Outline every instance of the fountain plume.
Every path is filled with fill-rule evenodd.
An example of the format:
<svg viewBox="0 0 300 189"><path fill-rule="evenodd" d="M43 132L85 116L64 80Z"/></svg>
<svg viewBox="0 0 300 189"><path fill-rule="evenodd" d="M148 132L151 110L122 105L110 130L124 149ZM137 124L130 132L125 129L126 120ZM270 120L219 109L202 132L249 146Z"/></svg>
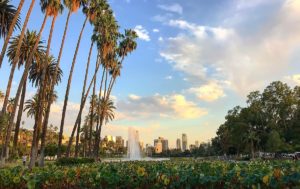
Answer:
<svg viewBox="0 0 300 189"><path fill-rule="evenodd" d="M128 129L128 156L130 160L140 160L141 158L141 152L139 142L139 135L138 131L130 127Z"/></svg>

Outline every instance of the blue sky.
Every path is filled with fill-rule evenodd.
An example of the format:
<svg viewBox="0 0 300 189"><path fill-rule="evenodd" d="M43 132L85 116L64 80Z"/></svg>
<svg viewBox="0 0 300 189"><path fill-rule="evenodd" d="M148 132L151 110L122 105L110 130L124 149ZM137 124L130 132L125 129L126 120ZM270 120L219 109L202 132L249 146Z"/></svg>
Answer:
<svg viewBox="0 0 300 189"><path fill-rule="evenodd" d="M182 133L187 133L190 144L198 140L202 142L207 140L214 136L217 129L223 121L227 111L237 105L244 105L246 95L252 90L262 90L266 85L275 80L281 80L293 86L300 83L299 51L300 53L300 0L292 0L186 0L109 0L110 4L122 29L129 28L135 29L139 35L137 50L126 58L122 72L122 76L118 81L113 93L117 108L117 119L105 127L104 134L127 136L127 127L132 126L140 130L140 138L146 143L153 144L153 139L159 136L168 137L170 146L175 146L176 138L180 137ZM63 82L56 88L59 96L58 102L53 106L50 122L58 126L61 116L61 109L69 71L76 43L84 19L83 14L79 11L72 15L61 64L64 72ZM86 61L90 44L90 35L93 29L90 25L85 29L77 60L70 95L66 125L66 134L70 132L75 116L78 111ZM65 23L67 10L59 17L56 24L50 53L57 57ZM28 25L30 30L39 30L43 17L37 2ZM0 70L0 90L5 90L10 67L5 59L4 65ZM15 93L22 69L16 73L12 93ZM43 34L43 39L47 40L50 24L49 20ZM24 19L30 1L27 0L22 11L22 19ZM24 116L25 127L31 128L33 124L31 120ZM34 94L35 89L30 87L27 98ZM93 51L93 63L94 63L96 50ZM19 1L13 0L13 4L17 5Z"/></svg>

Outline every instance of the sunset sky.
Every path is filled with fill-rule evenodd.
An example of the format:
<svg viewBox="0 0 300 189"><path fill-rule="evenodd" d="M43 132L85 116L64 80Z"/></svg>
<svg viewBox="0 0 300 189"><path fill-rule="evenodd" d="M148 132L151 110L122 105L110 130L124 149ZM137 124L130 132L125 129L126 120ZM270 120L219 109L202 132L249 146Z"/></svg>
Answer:
<svg viewBox="0 0 300 189"><path fill-rule="evenodd" d="M248 93L254 90L261 90L271 82L276 80L280 80L292 86L300 83L300 0L148 0L109 0L122 31L128 28L134 29L139 36L138 47L125 61L121 76L113 90L113 94L117 109L116 120L105 126L103 135L120 135L127 138L127 129L130 125L140 131L140 138L146 143L153 144L153 139L162 136L168 139L170 147L175 147L176 140L183 133L187 133L189 145L197 140L204 142L213 137L220 124L224 122L224 117L229 109L237 105L245 106L245 100ZM59 126L64 96L70 67L79 33L84 20L83 14L79 12L71 16L70 23L61 64L64 75L62 83L56 88L59 97L52 109L50 123ZM77 59L70 94L65 129L66 134L70 133L78 111L92 29L90 24L85 30ZM63 14L58 17L54 32L51 53L57 58L67 14L66 8ZM29 24L29 30L39 30L43 17L37 0ZM5 91L10 68L6 58L0 72L0 90ZM13 85L12 94L16 92L22 69L16 75ZM24 116L24 127L32 128L34 121ZM46 42L51 24L49 19L42 38ZM26 0L21 16L23 21L30 3ZM35 95L35 89L29 86L27 99ZM94 69L96 48L93 53L92 69ZM17 6L20 0L12 0L13 4ZM86 106L85 113L89 110Z"/></svg>

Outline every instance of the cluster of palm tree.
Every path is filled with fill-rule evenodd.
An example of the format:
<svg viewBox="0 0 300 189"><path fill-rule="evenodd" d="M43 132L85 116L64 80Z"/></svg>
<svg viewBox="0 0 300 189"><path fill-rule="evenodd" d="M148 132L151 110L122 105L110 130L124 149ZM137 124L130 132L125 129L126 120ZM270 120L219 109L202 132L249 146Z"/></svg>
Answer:
<svg viewBox="0 0 300 189"><path fill-rule="evenodd" d="M4 128L1 158L3 164L10 155L18 154L17 150L20 125L23 111L27 111L27 115L33 118L35 122L33 128L33 132L29 167L32 168L39 157L39 165L43 167L44 163L45 141L51 108L57 97L55 90L55 86L59 84L62 79L63 75L60 65L63 54L64 45L68 32L69 22L71 15L79 9L82 9L85 19L80 30L69 73L58 136L58 149L57 153L58 157L75 155L78 158L80 146L88 146L88 151L87 155L98 159L101 132L102 128L110 121L114 119L114 104L111 98L111 93L117 79L120 75L123 64L124 58L136 48L136 42L137 34L132 30L127 30L123 33L119 33L119 27L112 10L106 0L63 0L40 0L40 4L44 17L39 32L27 30L27 25L29 21L32 10L35 4L35 0L31 0L20 34L12 36L20 28L20 14L25 0L21 0L17 8L9 4L9 0L0 0L0 36L4 41L0 57L0 70L5 55L7 55L11 68L6 90L4 95L0 90L0 98L3 102L2 109L0 113L0 127ZM62 154L62 143L64 131L66 112L70 90L72 85L73 72L77 61L76 60L84 30L87 24L88 21L94 28L91 34L91 43L86 64L86 69L80 103L80 107L69 141L66 154ZM57 59L50 51L51 47L52 35L55 28L55 23L58 17L66 7L68 9L68 13L58 56ZM81 145L80 135L82 130L81 126L83 110L92 87L93 89L91 96L90 111L84 123L85 134L86 138L85 145ZM9 100L12 83L14 77L15 69L23 66L24 67L21 79L19 80L17 91L12 101ZM37 92L32 99L25 101L26 89L28 82L37 88ZM51 17L51 25L49 35L46 44L41 38L47 19ZM95 64L95 70L91 71L89 69L94 48L96 45L97 57ZM10 146L13 128L14 130L12 151L7 150ZM76 141L75 152L71 152L74 139ZM92 79L88 83L88 74L92 72ZM99 94L95 93L99 86ZM38 155L38 148L40 152Z"/></svg>

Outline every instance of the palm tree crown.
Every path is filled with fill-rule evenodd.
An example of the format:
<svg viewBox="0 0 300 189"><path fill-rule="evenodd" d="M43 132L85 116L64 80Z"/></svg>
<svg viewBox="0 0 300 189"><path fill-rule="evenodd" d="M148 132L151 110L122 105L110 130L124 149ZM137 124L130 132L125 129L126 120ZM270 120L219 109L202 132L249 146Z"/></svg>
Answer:
<svg viewBox="0 0 300 189"><path fill-rule="evenodd" d="M76 12L80 7L81 6L85 6L87 4L88 0L64 0L64 5L72 12Z"/></svg>
<svg viewBox="0 0 300 189"><path fill-rule="evenodd" d="M9 0L1 0L0 3L0 39L1 37L5 38L8 33L9 29L15 15L17 10L16 9L14 6L9 4ZM17 21L14 28L15 30L16 28L20 29L20 16L17 20Z"/></svg>
<svg viewBox="0 0 300 189"><path fill-rule="evenodd" d="M104 123L108 123L108 122L113 120L115 116L114 111L117 108L114 105L113 101L109 99L107 99L101 98L98 103L99 103L99 113L98 111L99 115L97 115L102 117L102 119L106 122Z"/></svg>
<svg viewBox="0 0 300 189"><path fill-rule="evenodd" d="M43 69L46 64L47 66L46 75L45 79L47 83L47 86L45 87L50 87L50 85L54 77L56 69L57 61L53 56L49 56L51 57L48 57L48 62L47 64L36 62L33 63L30 68L29 73L29 79L32 83L32 84L36 86L40 86L41 78ZM58 70L56 79L55 84L58 84L61 80L63 72L62 71L59 67ZM44 61L45 59L46 58L41 59ZM44 55L45 57L45 54Z"/></svg>
<svg viewBox="0 0 300 189"><path fill-rule="evenodd" d="M50 16L57 17L58 14L63 12L63 8L64 8L60 1L61 0L41 0L40 3L42 12L46 14L48 16Z"/></svg>
<svg viewBox="0 0 300 189"><path fill-rule="evenodd" d="M34 46L38 38L38 35L36 31L30 31L28 29L23 39L23 41L21 45L20 50L18 65L19 67L25 63L28 59L30 55L34 48ZM9 47L7 53L8 58L11 63L14 59L16 54L17 48L18 43L20 38L20 35L16 36L11 39ZM33 61L40 62L45 51L44 41L40 40L38 43L38 45L34 53L33 60Z"/></svg>

